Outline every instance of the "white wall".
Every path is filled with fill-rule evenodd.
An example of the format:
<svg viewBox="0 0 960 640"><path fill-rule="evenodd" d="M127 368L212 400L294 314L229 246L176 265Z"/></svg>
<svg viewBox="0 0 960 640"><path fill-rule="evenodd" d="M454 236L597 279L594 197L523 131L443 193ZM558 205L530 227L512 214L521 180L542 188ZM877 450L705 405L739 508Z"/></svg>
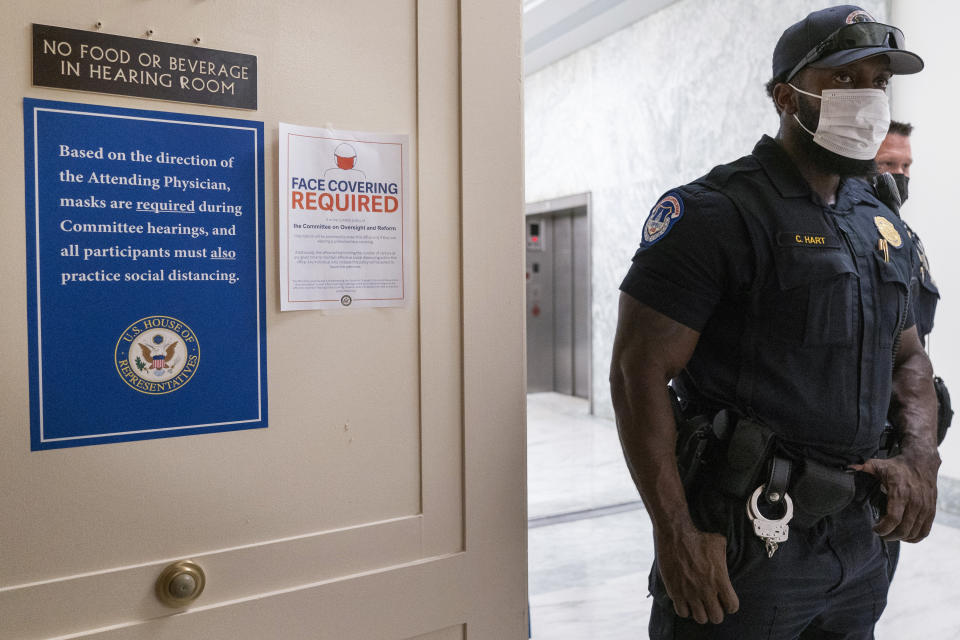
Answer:
<svg viewBox="0 0 960 640"><path fill-rule="evenodd" d="M795 0L788 3L772 0L682 0L526 78L525 95L526 200L532 202L582 192L592 192L592 240L593 331L592 392L597 415L613 416L607 384L610 354L616 319L618 288L641 237L641 226L658 196L670 188L697 178L711 167L749 153L762 133L776 133L777 117L763 86L771 76L772 49L784 29L810 12L827 6L825 0ZM859 3L879 20L887 18L886 0L871 0ZM950 24L937 13L924 12L932 27ZM945 274L937 255L945 254L929 240L927 244L937 261L935 273ZM937 104L946 118L947 100ZM925 182L917 181L916 192L926 190ZM921 195L909 204L919 210ZM960 372L955 377L960 397ZM943 337L934 341L942 351ZM947 325L946 313L938 324Z"/></svg>
<svg viewBox="0 0 960 640"><path fill-rule="evenodd" d="M905 31L907 48L924 57L925 69L920 74L897 78L894 85L892 111L896 119L909 121L916 127L911 137L915 162L911 172L910 198L902 210L903 215L922 238L931 261L931 270L941 291L941 298L931 339L930 352L935 369L953 388L955 403L960 402L960 364L956 357L960 350L960 338L954 330L960 321L960 281L956 277L960 269L960 254L957 250L960 226L956 213L956 152L960 147L960 129L957 125L956 88L951 78L956 58L956 37L953 28L960 16L960 6L947 0L893 0L891 21ZM941 474L960 479L960 429L955 428L940 450L943 461Z"/></svg>

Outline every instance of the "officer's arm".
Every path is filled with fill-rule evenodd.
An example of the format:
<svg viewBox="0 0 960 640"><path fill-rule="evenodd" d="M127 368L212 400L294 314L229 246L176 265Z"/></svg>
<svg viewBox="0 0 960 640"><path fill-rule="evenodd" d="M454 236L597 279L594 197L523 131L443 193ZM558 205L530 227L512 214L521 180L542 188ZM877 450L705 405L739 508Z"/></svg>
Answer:
<svg viewBox="0 0 960 640"><path fill-rule="evenodd" d="M699 333L642 304L629 295L621 292L618 325L614 345L610 379L612 397L621 441L628 467L652 520L660 570L668 593L679 617L692 617L699 623L722 621L724 612L734 613L740 604L728 577L725 557L726 541L722 535L703 533L696 529L689 514L675 456L676 428L667 390L667 383L678 374L690 358L699 339Z"/></svg>
<svg viewBox="0 0 960 640"><path fill-rule="evenodd" d="M901 539L908 542L918 542L929 534L935 516L937 491L936 482L940 459L937 449L937 403L934 389L932 368L914 326L903 332L901 346L897 355L893 376L892 420L902 434L901 455L885 460L869 460L861 469L879 476L887 493L887 514L875 525L875 531L886 539Z"/></svg>

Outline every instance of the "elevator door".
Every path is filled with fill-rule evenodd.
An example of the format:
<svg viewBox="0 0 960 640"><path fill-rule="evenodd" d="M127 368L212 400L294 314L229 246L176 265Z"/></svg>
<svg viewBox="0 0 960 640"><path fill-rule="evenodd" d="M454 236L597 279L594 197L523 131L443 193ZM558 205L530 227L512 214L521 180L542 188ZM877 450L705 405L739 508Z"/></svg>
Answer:
<svg viewBox="0 0 960 640"><path fill-rule="evenodd" d="M589 227L587 210L584 206L544 214L528 215L526 219L527 263L526 268L527 290L527 340L528 392L552 391L589 398L590 329Z"/></svg>

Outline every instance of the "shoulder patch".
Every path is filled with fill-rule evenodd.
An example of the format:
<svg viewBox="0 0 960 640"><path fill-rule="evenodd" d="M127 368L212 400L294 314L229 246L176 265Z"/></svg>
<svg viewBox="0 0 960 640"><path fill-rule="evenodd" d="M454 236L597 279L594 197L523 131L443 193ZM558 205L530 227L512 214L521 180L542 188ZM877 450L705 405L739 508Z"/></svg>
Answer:
<svg viewBox="0 0 960 640"><path fill-rule="evenodd" d="M670 191L652 208L643 228L641 247L647 247L652 245L664 237L683 214L684 210L683 199L677 191Z"/></svg>

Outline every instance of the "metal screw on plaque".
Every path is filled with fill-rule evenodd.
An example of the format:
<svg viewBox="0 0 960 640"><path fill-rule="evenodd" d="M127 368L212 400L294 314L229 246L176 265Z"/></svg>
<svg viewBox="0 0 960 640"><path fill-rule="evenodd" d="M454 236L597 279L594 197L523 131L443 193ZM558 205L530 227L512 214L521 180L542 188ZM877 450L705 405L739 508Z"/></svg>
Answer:
<svg viewBox="0 0 960 640"><path fill-rule="evenodd" d="M102 21L97 21L95 24L95 28L98 30L100 30L102 29L103 25Z"/></svg>
<svg viewBox="0 0 960 640"><path fill-rule="evenodd" d="M149 27L145 33L145 35L148 39L149 38L153 36L155 32L154 29L150 28Z"/></svg>
<svg viewBox="0 0 960 640"><path fill-rule="evenodd" d="M194 38L193 42L195 45L199 45L201 41L201 40L200 36L198 36Z"/></svg>

